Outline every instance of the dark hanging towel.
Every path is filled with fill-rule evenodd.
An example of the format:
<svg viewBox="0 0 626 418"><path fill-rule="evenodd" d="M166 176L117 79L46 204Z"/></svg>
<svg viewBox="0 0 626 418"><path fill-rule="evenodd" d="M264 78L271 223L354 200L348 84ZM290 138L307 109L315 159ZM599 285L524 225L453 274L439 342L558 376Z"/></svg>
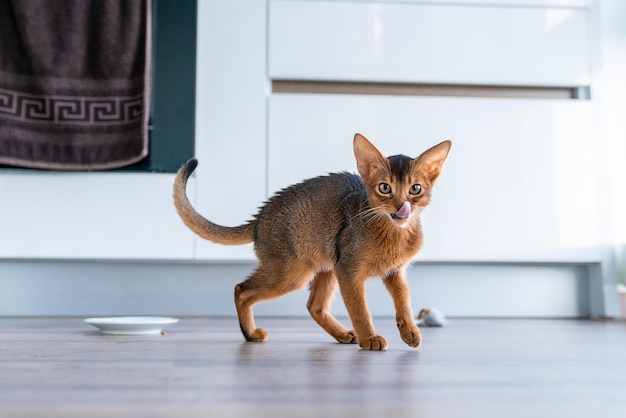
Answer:
<svg viewBox="0 0 626 418"><path fill-rule="evenodd" d="M150 0L0 0L0 164L27 167L66 170L93 170L120 167L139 161L147 155L147 134L150 62Z"/></svg>

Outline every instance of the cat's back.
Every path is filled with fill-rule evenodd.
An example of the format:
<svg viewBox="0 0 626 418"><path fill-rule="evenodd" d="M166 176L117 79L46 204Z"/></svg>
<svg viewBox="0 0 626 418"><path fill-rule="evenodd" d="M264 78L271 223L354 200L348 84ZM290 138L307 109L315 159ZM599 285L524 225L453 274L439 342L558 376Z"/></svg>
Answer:
<svg viewBox="0 0 626 418"><path fill-rule="evenodd" d="M258 216L264 216L269 214L273 216L283 214L287 216L295 217L302 213L302 215L311 215L315 212L329 214L338 210L358 209L353 206L365 197L365 189L360 176L346 172L340 172L312 178L300 182L283 189L270 198L262 208ZM309 211L313 213L305 213Z"/></svg>
<svg viewBox="0 0 626 418"><path fill-rule="evenodd" d="M342 172L312 178L285 188L272 196L260 210L256 217L256 244L297 250L304 243L322 242L331 244L340 229L344 227L346 221L353 217L361 210L365 200L365 188L359 175Z"/></svg>
<svg viewBox="0 0 626 418"><path fill-rule="evenodd" d="M338 172L312 178L303 181L288 187L277 194L277 197L298 196L303 192L319 198L324 198L333 199L356 193L364 193L364 186L361 177L355 174L347 172Z"/></svg>

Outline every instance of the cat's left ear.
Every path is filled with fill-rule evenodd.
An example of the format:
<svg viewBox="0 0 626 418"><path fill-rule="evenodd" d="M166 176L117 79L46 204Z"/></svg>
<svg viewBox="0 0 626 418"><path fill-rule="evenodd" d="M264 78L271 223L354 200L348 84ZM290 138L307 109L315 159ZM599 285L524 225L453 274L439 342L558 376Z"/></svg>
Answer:
<svg viewBox="0 0 626 418"><path fill-rule="evenodd" d="M363 178L367 178L384 166L386 158L372 143L361 134L355 134L353 143L355 156L357 164L357 168L360 174Z"/></svg>
<svg viewBox="0 0 626 418"><path fill-rule="evenodd" d="M451 141L447 140L427 150L418 157L416 159L419 167L421 171L425 172L431 182L435 180L440 174L442 166L448 155L451 145Z"/></svg>

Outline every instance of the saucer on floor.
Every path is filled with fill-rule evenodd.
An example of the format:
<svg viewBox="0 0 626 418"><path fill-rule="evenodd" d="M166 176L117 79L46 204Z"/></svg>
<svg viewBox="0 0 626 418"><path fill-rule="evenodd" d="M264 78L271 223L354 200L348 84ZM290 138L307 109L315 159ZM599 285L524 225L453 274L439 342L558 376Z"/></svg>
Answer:
<svg viewBox="0 0 626 418"><path fill-rule="evenodd" d="M123 316L119 317L110 317L88 318L83 321L100 329L102 333L106 334L125 335L141 335L160 334L166 326L177 323L179 319L168 317L144 316Z"/></svg>

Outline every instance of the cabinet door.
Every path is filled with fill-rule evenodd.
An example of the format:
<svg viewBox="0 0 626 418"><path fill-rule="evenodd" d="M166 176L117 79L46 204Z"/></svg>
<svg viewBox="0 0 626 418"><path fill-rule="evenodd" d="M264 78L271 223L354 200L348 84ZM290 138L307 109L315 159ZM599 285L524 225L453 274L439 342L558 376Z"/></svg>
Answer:
<svg viewBox="0 0 626 418"><path fill-rule="evenodd" d="M414 157L441 140L451 139L454 144L433 193L432 204L421 214L426 238L418 259L444 261L599 261L598 222L594 149L589 102L546 100L527 100L308 95L285 94L272 96L269 109L268 181L270 190L276 190L294 182L331 171L347 170L356 171L352 150L352 139L355 132L361 132L376 144L385 155L406 154Z"/></svg>
<svg viewBox="0 0 626 418"><path fill-rule="evenodd" d="M198 15L201 22L198 27L196 130L196 155L201 163L194 174L197 181L196 200L194 204L198 211L212 221L227 226L239 225L249 220L266 197L266 137L266 108L268 81L266 73L266 2L255 0L198 1ZM194 251L196 259L209 260L254 260L252 245L228 246L212 243L197 237Z"/></svg>
<svg viewBox="0 0 626 418"><path fill-rule="evenodd" d="M269 74L272 79L377 81L428 83L443 83L560 86L586 85L589 81L587 29L587 14L585 8L565 7L500 7L471 4L425 4L402 2L289 1L272 0L269 9Z"/></svg>
<svg viewBox="0 0 626 418"><path fill-rule="evenodd" d="M176 213L172 201L173 174L85 173L65 173L12 171L5 170L0 176L0 258L125 259L191 259L193 252L193 239L191 234L182 224ZM194 186L190 186L191 199Z"/></svg>

